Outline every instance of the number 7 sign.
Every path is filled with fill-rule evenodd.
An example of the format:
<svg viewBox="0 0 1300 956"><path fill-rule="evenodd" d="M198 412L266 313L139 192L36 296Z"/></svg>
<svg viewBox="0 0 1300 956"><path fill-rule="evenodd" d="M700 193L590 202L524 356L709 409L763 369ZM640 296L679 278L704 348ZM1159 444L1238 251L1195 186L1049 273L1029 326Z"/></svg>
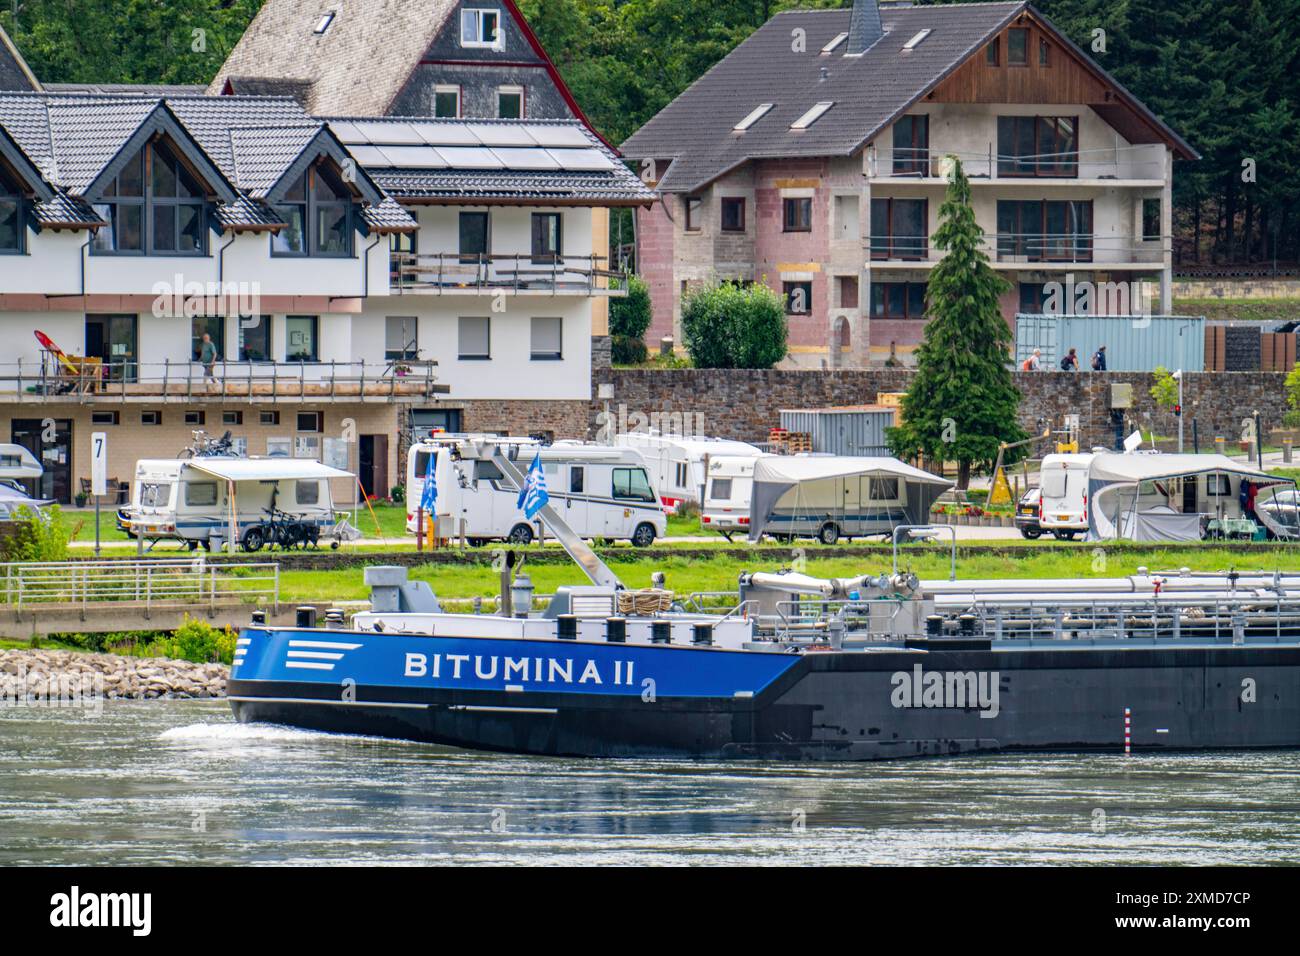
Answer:
<svg viewBox="0 0 1300 956"><path fill-rule="evenodd" d="M97 432L91 435L92 452L91 457L91 490L93 495L97 497L108 495L107 482L107 433Z"/></svg>

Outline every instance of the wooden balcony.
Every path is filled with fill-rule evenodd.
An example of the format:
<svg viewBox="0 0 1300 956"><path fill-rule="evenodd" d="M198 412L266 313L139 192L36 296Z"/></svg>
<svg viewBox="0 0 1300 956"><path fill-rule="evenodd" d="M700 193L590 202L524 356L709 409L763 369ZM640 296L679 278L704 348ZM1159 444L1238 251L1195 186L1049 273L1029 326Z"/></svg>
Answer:
<svg viewBox="0 0 1300 956"><path fill-rule="evenodd" d="M393 294L494 295L503 292L516 295L561 295L617 297L626 295L625 289L610 288L611 280L623 280L627 276L608 268L608 258L601 256L561 256L537 258L525 254L507 255L480 255L395 253L392 257L391 281Z"/></svg>

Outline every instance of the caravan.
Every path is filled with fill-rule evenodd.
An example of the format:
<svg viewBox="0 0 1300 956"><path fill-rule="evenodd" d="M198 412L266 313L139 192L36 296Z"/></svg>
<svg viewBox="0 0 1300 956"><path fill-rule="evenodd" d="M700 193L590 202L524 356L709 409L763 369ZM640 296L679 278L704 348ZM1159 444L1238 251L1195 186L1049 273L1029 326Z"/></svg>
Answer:
<svg viewBox="0 0 1300 956"><path fill-rule="evenodd" d="M1040 470L1040 488L1041 492L1039 525L1043 532L1053 534L1056 539L1066 541L1087 533L1089 525L1088 514L1088 473L1094 454L1050 454L1043 458Z"/></svg>
<svg viewBox="0 0 1300 956"><path fill-rule="evenodd" d="M137 463L132 501L123 518L129 534L148 540L177 540L195 548L219 550L233 539L246 551L257 551L274 539L277 526L288 521L306 530L308 543L335 529L335 511L330 489L330 478L354 479L352 475L311 460L285 459L196 458L188 460L142 460Z"/></svg>
<svg viewBox="0 0 1300 956"><path fill-rule="evenodd" d="M558 511L579 537L594 539L625 539L642 548L666 534L666 516L641 454L628 448L570 443L541 447L531 440L493 439L506 449L508 457L525 471L534 456L540 454L551 507ZM489 459L461 460L453 438L413 445L408 456L408 478L422 465L427 476L430 456L434 456L434 473L437 492L434 509L441 537L464 537L472 546L496 539L527 546L540 536L540 521L529 522L517 505L518 489ZM421 503L413 482L409 507L414 511ZM423 479L418 486L423 496Z"/></svg>
<svg viewBox="0 0 1300 956"><path fill-rule="evenodd" d="M754 458L762 453L758 448L745 442L705 437L687 437L646 432L631 432L614 436L615 446L637 449L644 458L650 474L666 507L675 511L682 503L701 504L707 463L717 456L744 457Z"/></svg>
<svg viewBox="0 0 1300 956"><path fill-rule="evenodd" d="M28 448L17 444L0 444L0 483L15 490L25 490L20 482L38 480L44 473L44 468Z"/></svg>
<svg viewBox="0 0 1300 956"><path fill-rule="evenodd" d="M732 533L747 530L750 522L750 509L755 463L767 455L760 454L756 456L711 456L708 461L707 480L701 508L701 525L703 529L720 531L729 540Z"/></svg>

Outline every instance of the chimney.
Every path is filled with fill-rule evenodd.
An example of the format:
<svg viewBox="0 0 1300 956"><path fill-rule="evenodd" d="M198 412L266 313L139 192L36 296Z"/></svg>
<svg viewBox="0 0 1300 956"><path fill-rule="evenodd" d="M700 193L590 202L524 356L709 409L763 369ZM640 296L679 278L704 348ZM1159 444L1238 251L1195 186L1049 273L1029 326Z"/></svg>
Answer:
<svg viewBox="0 0 1300 956"><path fill-rule="evenodd" d="M883 34L882 25L877 0L854 0L850 24L850 31L845 51L846 55L851 54L860 54L877 41Z"/></svg>

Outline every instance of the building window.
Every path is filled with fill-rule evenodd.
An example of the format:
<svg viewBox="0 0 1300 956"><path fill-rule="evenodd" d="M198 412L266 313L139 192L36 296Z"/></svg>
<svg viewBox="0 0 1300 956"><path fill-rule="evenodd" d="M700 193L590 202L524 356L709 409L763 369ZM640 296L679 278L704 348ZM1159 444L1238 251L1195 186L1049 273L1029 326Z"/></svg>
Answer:
<svg viewBox="0 0 1300 956"><path fill-rule="evenodd" d="M525 98L524 88L520 86L505 86L498 89L497 94L497 117L503 119L523 119L525 110L524 102Z"/></svg>
<svg viewBox="0 0 1300 956"><path fill-rule="evenodd" d="M698 197L688 197L684 199L685 211L685 220L684 227L686 231L690 232L699 231L701 227L700 215L703 203L702 199Z"/></svg>
<svg viewBox="0 0 1300 956"><path fill-rule="evenodd" d="M461 20L461 47L501 49L500 16L499 10L479 9L463 9Z"/></svg>
<svg viewBox="0 0 1300 956"><path fill-rule="evenodd" d="M873 199L871 205L871 254L873 259L905 259L914 260L926 258L928 253L927 225L928 221L928 201L924 199Z"/></svg>
<svg viewBox="0 0 1300 956"><path fill-rule="evenodd" d="M562 221L560 213L532 213L532 224L531 258L535 261L548 262L557 262L562 256Z"/></svg>
<svg viewBox="0 0 1300 956"><path fill-rule="evenodd" d="M794 282L783 282L783 292L785 299L785 310L787 314L796 315L805 315L810 313L812 308L812 281L796 281Z"/></svg>
<svg viewBox="0 0 1300 956"><path fill-rule="evenodd" d="M1029 32L1028 28L1010 28L1007 33L1008 43L1008 54L1007 61L1009 66L1028 66Z"/></svg>
<svg viewBox="0 0 1300 956"><path fill-rule="evenodd" d="M215 349L216 360L221 360L225 355L225 317L197 316L191 319L191 361L198 362L202 360L204 348L204 336L208 335Z"/></svg>
<svg viewBox="0 0 1300 956"><path fill-rule="evenodd" d="M1019 292L1018 313L1030 315L1044 314L1044 307L1046 300L1045 287L1043 283L1023 283L1019 283Z"/></svg>
<svg viewBox="0 0 1300 956"><path fill-rule="evenodd" d="M922 320L926 317L925 300L927 285L923 282L872 282L871 287L872 308L871 313L873 318L908 320Z"/></svg>
<svg viewBox="0 0 1300 956"><path fill-rule="evenodd" d="M533 317L531 321L531 345L530 358L535 361L562 360L562 319L550 317Z"/></svg>
<svg viewBox="0 0 1300 956"><path fill-rule="evenodd" d="M271 344L271 318L268 314L257 316L240 316L239 321L239 357L241 361L258 362L270 361L272 357Z"/></svg>
<svg viewBox="0 0 1300 956"><path fill-rule="evenodd" d="M461 88L455 85L436 85L434 91L434 117L439 118L460 118Z"/></svg>
<svg viewBox="0 0 1300 956"><path fill-rule="evenodd" d="M387 316L385 322L385 357L386 361L414 360L418 358L418 327L417 318L413 316Z"/></svg>
<svg viewBox="0 0 1300 956"><path fill-rule="evenodd" d="M243 422L243 415L241 410L228 410L222 412L222 422L223 426L242 426Z"/></svg>
<svg viewBox="0 0 1300 956"><path fill-rule="evenodd" d="M204 411L200 410L190 410L184 412L184 423L188 426L203 426L206 422L206 415Z"/></svg>
<svg viewBox="0 0 1300 956"><path fill-rule="evenodd" d="M319 362L319 318L315 316L286 316L286 357L289 362Z"/></svg>
<svg viewBox="0 0 1300 956"><path fill-rule="evenodd" d="M301 433L321 433L323 430L323 413L317 411L313 412L298 412L296 416L296 430Z"/></svg>
<svg viewBox="0 0 1300 956"><path fill-rule="evenodd" d="M857 276L838 276L837 280L839 295L839 309L857 309L859 305L859 281Z"/></svg>
<svg viewBox="0 0 1300 956"><path fill-rule="evenodd" d="M95 210L108 225L95 231L91 247L95 254L111 254L207 256L206 202L203 190L174 154L160 142L144 148L125 165L94 204Z"/></svg>
<svg viewBox="0 0 1300 956"><path fill-rule="evenodd" d="M1045 39L1040 38L1039 47L1039 67L1046 67L1050 66L1050 56L1051 46L1049 42Z"/></svg>
<svg viewBox="0 0 1300 956"><path fill-rule="evenodd" d="M929 175L928 115L902 116L893 126L893 175Z"/></svg>
<svg viewBox="0 0 1300 956"><path fill-rule="evenodd" d="M415 268L418 264L415 258L418 252L418 232L405 232L389 234L390 252L390 275L393 281L399 284L403 281L404 276L413 273Z"/></svg>
<svg viewBox="0 0 1300 956"><path fill-rule="evenodd" d="M460 317L458 324L458 356L459 360L481 361L490 359L490 319L486 317Z"/></svg>
<svg viewBox="0 0 1300 956"><path fill-rule="evenodd" d="M1142 237L1144 241L1154 241L1162 238L1162 201L1158 198L1148 198L1142 200Z"/></svg>
<svg viewBox="0 0 1300 956"><path fill-rule="evenodd" d="M459 260L463 263L480 263L488 261L489 245L490 218L488 212L460 212L459 217Z"/></svg>
<svg viewBox="0 0 1300 956"><path fill-rule="evenodd" d="M282 256L348 257L352 255L353 205L351 192L332 170L318 164L308 170L291 185L275 208L278 215L287 225L272 236L272 254Z"/></svg>
<svg viewBox="0 0 1300 956"><path fill-rule="evenodd" d="M987 65L997 67L1000 62L1000 38L995 38L986 46L986 61Z"/></svg>
<svg viewBox="0 0 1300 956"><path fill-rule="evenodd" d="M146 410L141 412L141 420L140 422L142 426L160 426L162 423L162 412L154 410Z"/></svg>
<svg viewBox="0 0 1300 956"><path fill-rule="evenodd" d="M721 212L721 231L726 232L743 233L746 228L746 200L742 197L723 197L720 202Z"/></svg>
<svg viewBox="0 0 1300 956"><path fill-rule="evenodd" d="M783 203L783 232L812 232L812 197L799 197L797 198L784 198Z"/></svg>
<svg viewBox="0 0 1300 956"><path fill-rule="evenodd" d="M92 411L91 420L92 425L115 426L119 424L120 420L120 412L115 410L110 411Z"/></svg>
<svg viewBox="0 0 1300 956"><path fill-rule="evenodd" d="M1001 116L998 120L998 175L1011 177L1034 176L1071 178L1078 175L1078 160L1077 117Z"/></svg>
<svg viewBox="0 0 1300 956"><path fill-rule="evenodd" d="M336 16L335 12L331 11L322 14L317 20L312 32L319 36L325 34L332 24Z"/></svg>
<svg viewBox="0 0 1300 956"><path fill-rule="evenodd" d="M264 410L259 412L259 424L263 426L278 426L280 423L280 414L278 410Z"/></svg>
<svg viewBox="0 0 1300 956"><path fill-rule="evenodd" d="M26 229L25 216L26 200L20 189L4 174L0 172L0 254L20 254L25 251Z"/></svg>
<svg viewBox="0 0 1300 956"><path fill-rule="evenodd" d="M1018 259L1030 262L1058 261L1067 262L1092 261L1092 201L1059 200L1049 201L999 200L997 204L998 235L997 242L999 261Z"/></svg>

